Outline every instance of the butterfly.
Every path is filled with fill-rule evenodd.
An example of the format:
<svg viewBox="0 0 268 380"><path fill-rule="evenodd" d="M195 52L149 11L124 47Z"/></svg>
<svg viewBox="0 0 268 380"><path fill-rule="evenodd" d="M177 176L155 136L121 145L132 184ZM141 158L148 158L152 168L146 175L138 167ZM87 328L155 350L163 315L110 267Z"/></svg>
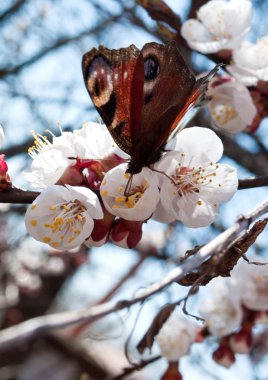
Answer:
<svg viewBox="0 0 268 380"><path fill-rule="evenodd" d="M160 159L164 151L166 143L181 128L185 115L204 98L208 83L218 70L219 64L206 76L201 79L197 80L179 52L175 42L164 45L153 42L145 44L140 51L134 44L126 48L115 49L111 50L103 46L91 50L83 55L82 68L85 84L89 94L96 108L118 146L130 156L127 172L133 175L139 173L143 167L152 165Z"/></svg>

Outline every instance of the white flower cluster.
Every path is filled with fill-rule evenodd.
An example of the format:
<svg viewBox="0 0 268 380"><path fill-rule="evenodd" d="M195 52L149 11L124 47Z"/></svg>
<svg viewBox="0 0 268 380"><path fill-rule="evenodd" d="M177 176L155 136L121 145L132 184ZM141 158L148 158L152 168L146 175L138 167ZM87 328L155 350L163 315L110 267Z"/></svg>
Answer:
<svg viewBox="0 0 268 380"><path fill-rule="evenodd" d="M241 261L233 270L230 278L225 278L219 277L212 280L207 287L209 294L202 302L200 306L200 314L205 320L206 325L210 333L218 337L223 337L231 334L240 327L244 316L244 307L255 312L268 311L268 265L257 265L249 264L245 261ZM268 263L268 261L261 258L255 257L255 261L260 262ZM267 316L265 322L268 321ZM259 322L257 318L255 322Z"/></svg>
<svg viewBox="0 0 268 380"><path fill-rule="evenodd" d="M26 213L26 225L29 232L33 237L58 249L71 249L83 243L87 245L97 245L104 244L110 235L113 241L118 243L122 240L127 247L135 246L141 238L141 224L151 217L162 222L178 220L190 227L199 227L206 226L213 222L217 216L220 203L229 201L237 190L238 182L236 170L228 165L217 163L223 152L222 142L211 129L194 127L183 130L167 145L167 151L159 161L150 167L144 167L141 172L132 176L127 171L126 155L116 146L106 127L96 123L89 123L80 130L73 132L63 132L59 138L54 136L51 144L47 138L37 135L34 148L30 148L30 154L33 158L32 171L24 175L34 185L44 189Z"/></svg>
<svg viewBox="0 0 268 380"><path fill-rule="evenodd" d="M267 96L267 86L263 86L263 82L268 82L268 36L263 37L254 44L244 40L251 27L252 11L252 4L250 0L210 0L197 11L197 19L189 19L182 26L181 33L191 48L205 54L216 54L227 63L232 62L227 67L230 76L218 77L214 78L210 85L210 93L211 101L208 107L214 126L230 133L235 133L245 130L252 132L257 129L262 118L267 116L267 112L263 112L259 100L261 94ZM246 87L257 86L258 92ZM266 91L261 90L261 85Z"/></svg>

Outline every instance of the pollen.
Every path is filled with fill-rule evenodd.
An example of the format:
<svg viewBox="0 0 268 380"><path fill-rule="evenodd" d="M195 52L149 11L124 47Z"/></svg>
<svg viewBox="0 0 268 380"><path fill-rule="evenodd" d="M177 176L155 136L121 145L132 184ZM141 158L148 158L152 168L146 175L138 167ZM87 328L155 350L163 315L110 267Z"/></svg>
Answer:
<svg viewBox="0 0 268 380"><path fill-rule="evenodd" d="M52 205L48 208L52 211L55 211L57 207L56 205Z"/></svg>
<svg viewBox="0 0 268 380"><path fill-rule="evenodd" d="M105 197L108 195L108 191L107 190L103 190L102 192L102 196Z"/></svg>
<svg viewBox="0 0 268 380"><path fill-rule="evenodd" d="M45 243L49 243L51 240L51 238L46 236L46 237L43 238L43 242Z"/></svg>
<svg viewBox="0 0 268 380"><path fill-rule="evenodd" d="M34 204L31 206L31 210L34 210L36 208L36 204Z"/></svg>
<svg viewBox="0 0 268 380"><path fill-rule="evenodd" d="M130 174L129 173L125 173L124 176L127 180L128 179L130 178Z"/></svg>
<svg viewBox="0 0 268 380"><path fill-rule="evenodd" d="M115 201L118 203L121 203L126 201L126 197L124 196L120 197L115 197Z"/></svg>
<svg viewBox="0 0 268 380"><path fill-rule="evenodd" d="M56 241L52 243L52 245L54 248L58 248L60 244L58 244L60 243Z"/></svg>
<svg viewBox="0 0 268 380"><path fill-rule="evenodd" d="M198 202L197 200L197 205L202 205L202 201L200 199Z"/></svg>
<svg viewBox="0 0 268 380"><path fill-rule="evenodd" d="M31 225L34 227L37 226L38 223L36 219L32 219L31 221Z"/></svg>

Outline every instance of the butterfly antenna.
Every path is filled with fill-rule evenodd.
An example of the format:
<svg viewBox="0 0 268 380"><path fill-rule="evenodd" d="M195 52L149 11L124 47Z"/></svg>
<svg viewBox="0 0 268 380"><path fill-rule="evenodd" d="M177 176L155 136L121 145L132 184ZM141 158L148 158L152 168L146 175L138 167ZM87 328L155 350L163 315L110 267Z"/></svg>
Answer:
<svg viewBox="0 0 268 380"><path fill-rule="evenodd" d="M151 170L161 174L168 178L172 183L176 185L176 181L171 177L169 175L162 171L160 171L154 168L151 169Z"/></svg>
<svg viewBox="0 0 268 380"><path fill-rule="evenodd" d="M129 196L132 185L133 178L133 174L131 174L126 185L125 192L124 190L124 195L127 199L128 197Z"/></svg>

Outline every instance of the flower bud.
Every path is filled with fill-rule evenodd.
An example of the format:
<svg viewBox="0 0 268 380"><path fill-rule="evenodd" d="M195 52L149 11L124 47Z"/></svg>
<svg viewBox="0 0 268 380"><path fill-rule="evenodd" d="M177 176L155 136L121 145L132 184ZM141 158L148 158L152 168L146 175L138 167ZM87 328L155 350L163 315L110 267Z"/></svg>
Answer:
<svg viewBox="0 0 268 380"><path fill-rule="evenodd" d="M252 346L253 340L252 335L252 331L251 326L244 326L239 332L232 334L230 338L229 339L229 343L231 348L233 352L243 354L248 354Z"/></svg>
<svg viewBox="0 0 268 380"><path fill-rule="evenodd" d="M111 232L111 238L114 243L124 248L133 248L138 244L142 237L142 226L143 222L135 221L129 221L120 218L120 219L116 220L112 227Z"/></svg>
<svg viewBox="0 0 268 380"><path fill-rule="evenodd" d="M165 373L162 375L161 380L182 380L182 376L178 369L178 362L170 362L168 367Z"/></svg>
<svg viewBox="0 0 268 380"><path fill-rule="evenodd" d="M235 361L235 356L233 352L230 348L228 342L227 342L224 340L223 340L218 348L213 353L212 357L215 362L220 365L226 368L230 368Z"/></svg>

